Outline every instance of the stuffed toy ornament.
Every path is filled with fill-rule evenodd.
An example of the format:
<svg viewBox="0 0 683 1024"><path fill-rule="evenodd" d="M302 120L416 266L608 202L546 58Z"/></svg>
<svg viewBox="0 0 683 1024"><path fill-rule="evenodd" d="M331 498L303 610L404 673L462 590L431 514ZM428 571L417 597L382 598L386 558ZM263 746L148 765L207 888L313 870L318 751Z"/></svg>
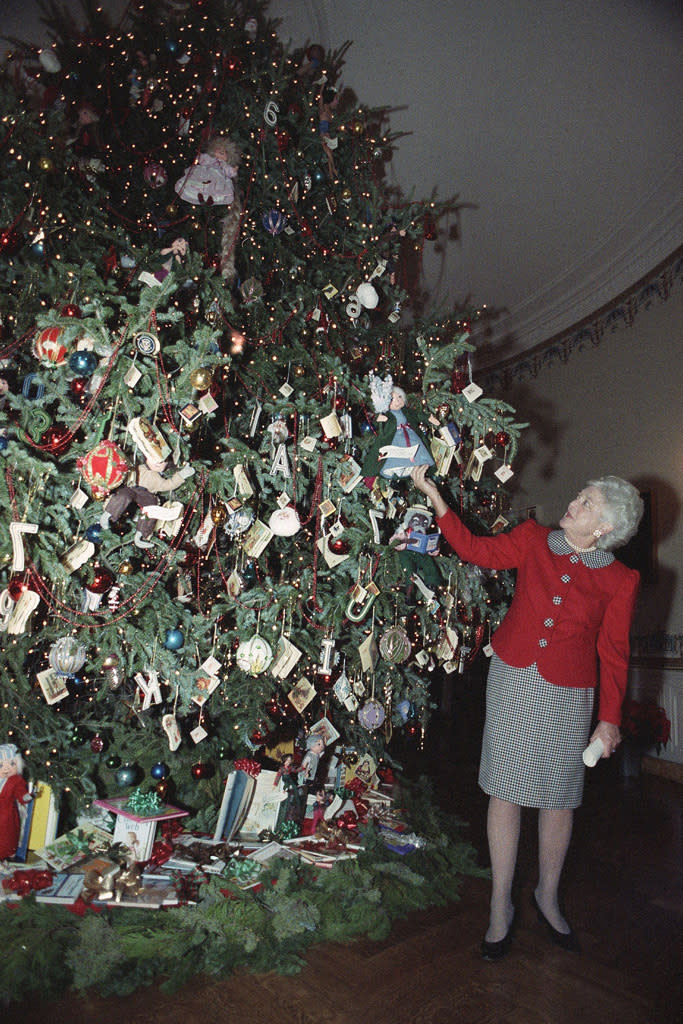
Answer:
<svg viewBox="0 0 683 1024"><path fill-rule="evenodd" d="M21 773L23 769L23 761L16 746L12 744L1 744L0 749L0 860L7 860L15 855L19 844L22 822L21 811L25 811L25 806L31 799L27 785Z"/></svg>
<svg viewBox="0 0 683 1024"><path fill-rule="evenodd" d="M221 205L229 207L222 221L221 248L221 274L229 284L235 278L235 262L234 251L236 246L243 206L241 197L235 189L234 183L237 176L241 154L235 143L229 137L215 137L175 185L175 191L181 199L194 205Z"/></svg>

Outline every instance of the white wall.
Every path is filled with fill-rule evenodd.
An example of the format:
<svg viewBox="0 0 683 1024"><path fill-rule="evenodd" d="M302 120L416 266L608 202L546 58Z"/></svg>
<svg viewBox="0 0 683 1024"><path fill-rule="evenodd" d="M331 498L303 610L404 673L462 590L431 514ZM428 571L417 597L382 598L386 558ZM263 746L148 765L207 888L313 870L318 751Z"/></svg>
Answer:
<svg viewBox="0 0 683 1024"><path fill-rule="evenodd" d="M513 505L537 505L539 521L555 524L566 508L566 504L587 479L607 473L619 474L653 493L656 566L656 582L642 584L633 635L683 634L683 284L678 280L666 302L656 298L648 309L641 305L632 326L605 332L599 344L572 351L565 363L555 358L535 376L517 377L501 396L517 409L520 421L531 421L517 458ZM631 672L632 692L657 698L674 717L672 741L662 754L667 759L683 762L683 749L678 708L683 708L683 673L661 660L646 668L641 661Z"/></svg>

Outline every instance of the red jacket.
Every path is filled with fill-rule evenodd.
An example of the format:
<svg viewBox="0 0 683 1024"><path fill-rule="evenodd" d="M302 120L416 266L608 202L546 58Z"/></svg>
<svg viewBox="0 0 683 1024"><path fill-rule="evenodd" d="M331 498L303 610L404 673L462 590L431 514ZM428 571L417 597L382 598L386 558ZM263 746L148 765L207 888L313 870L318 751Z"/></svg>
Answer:
<svg viewBox="0 0 683 1024"><path fill-rule="evenodd" d="M542 677L556 685L574 687L596 687L599 660L599 720L620 725L621 707L626 687L629 652L629 634L639 583L639 574L623 565L606 552L591 553L585 560L603 564L591 567L567 546L561 533L553 534L553 546L566 553L555 553L549 545L550 530L530 520L504 534L491 537L476 537L464 525L451 509L437 521L445 538L463 560L490 569L517 569L515 593L510 607L492 640L492 647L502 660L515 667L527 667L535 663Z"/></svg>

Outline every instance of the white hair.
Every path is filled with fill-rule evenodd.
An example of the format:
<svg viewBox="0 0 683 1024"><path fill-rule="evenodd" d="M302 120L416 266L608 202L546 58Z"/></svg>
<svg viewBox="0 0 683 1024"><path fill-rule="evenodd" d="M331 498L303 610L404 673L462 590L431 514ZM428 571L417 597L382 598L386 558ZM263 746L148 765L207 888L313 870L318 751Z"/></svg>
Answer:
<svg viewBox="0 0 683 1024"><path fill-rule="evenodd" d="M607 475L598 479L587 481L589 485L599 488L605 502L605 516L613 527L611 531L598 539L596 547L607 550L623 546L635 536L642 518L644 507L643 501L637 489L627 481L615 476Z"/></svg>

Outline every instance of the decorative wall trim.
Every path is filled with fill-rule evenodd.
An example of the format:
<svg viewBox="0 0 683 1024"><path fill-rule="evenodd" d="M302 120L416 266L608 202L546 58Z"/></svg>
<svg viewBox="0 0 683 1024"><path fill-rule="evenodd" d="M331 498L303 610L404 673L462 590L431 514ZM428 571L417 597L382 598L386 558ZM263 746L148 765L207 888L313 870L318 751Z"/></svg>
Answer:
<svg viewBox="0 0 683 1024"><path fill-rule="evenodd" d="M477 379L487 392L499 392L508 389L515 383L530 377L536 378L541 370L552 367L557 361L565 365L571 356L599 346L606 334L621 328L633 326L638 313L668 300L675 287L683 284L683 245L668 258L668 259L600 310L566 330L531 348L498 364L480 369L477 374Z"/></svg>

